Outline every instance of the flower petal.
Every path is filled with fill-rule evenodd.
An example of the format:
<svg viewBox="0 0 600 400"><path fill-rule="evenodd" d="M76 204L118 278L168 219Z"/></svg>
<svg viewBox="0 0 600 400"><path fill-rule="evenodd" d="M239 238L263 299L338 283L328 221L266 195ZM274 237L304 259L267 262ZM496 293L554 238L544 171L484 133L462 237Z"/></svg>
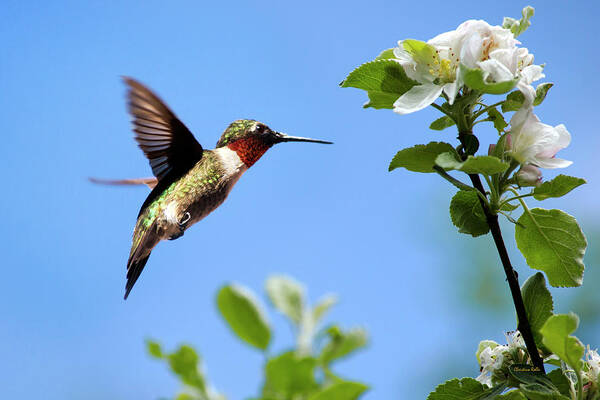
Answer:
<svg viewBox="0 0 600 400"><path fill-rule="evenodd" d="M535 88L531 85L522 80L520 80L517 84L516 86L519 91L523 94L525 99L522 108L529 108L533 106L533 102L535 98L536 94L536 92Z"/></svg>
<svg viewBox="0 0 600 400"><path fill-rule="evenodd" d="M495 59L490 59L483 61L479 62L476 64L496 82L500 82L507 81L514 79L514 74L502 63Z"/></svg>
<svg viewBox="0 0 600 400"><path fill-rule="evenodd" d="M483 51L483 40L481 36L478 32L474 32L466 37L464 42L461 48L460 56L460 60L463 64L472 69L477 67L477 62L481 59Z"/></svg>
<svg viewBox="0 0 600 400"><path fill-rule="evenodd" d="M500 63L504 65L510 71L513 76L516 75L518 58L517 48L511 48L509 49L504 48L500 49L497 49L490 52L490 58L496 60Z"/></svg>
<svg viewBox="0 0 600 400"><path fill-rule="evenodd" d="M543 72L543 68L539 65L529 65L523 69L521 73L522 79L524 81L528 84L530 84L535 81L536 81L545 77L545 75Z"/></svg>
<svg viewBox="0 0 600 400"><path fill-rule="evenodd" d="M548 169L563 168L570 166L573 162L572 161L556 158L535 158L530 161L534 164L542 168Z"/></svg>
<svg viewBox="0 0 600 400"><path fill-rule="evenodd" d="M442 91L442 86L431 84L423 84L421 85L413 86L409 91L405 93L399 98L398 98L394 104L394 112L401 114L408 114L422 109L428 106L436 100L440 95Z"/></svg>
<svg viewBox="0 0 600 400"><path fill-rule="evenodd" d="M448 97L448 102L451 106L453 104L456 97L462 85L463 84L459 82L458 76L457 79L453 82L448 83L443 86L443 91Z"/></svg>

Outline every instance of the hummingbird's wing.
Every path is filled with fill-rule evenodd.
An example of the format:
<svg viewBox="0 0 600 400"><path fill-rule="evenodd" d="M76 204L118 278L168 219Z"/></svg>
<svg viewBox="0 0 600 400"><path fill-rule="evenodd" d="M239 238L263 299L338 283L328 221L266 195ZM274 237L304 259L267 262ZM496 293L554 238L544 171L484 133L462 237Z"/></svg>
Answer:
<svg viewBox="0 0 600 400"><path fill-rule="evenodd" d="M152 190L157 184L157 178L153 177L141 178L125 179L117 180L103 179L91 177L90 176L89 180L94 183L98 184L113 185L147 185Z"/></svg>
<svg viewBox="0 0 600 400"><path fill-rule="evenodd" d="M124 80L128 87L128 109L133 118L132 121L134 126L133 130L136 134L135 139L149 161L153 172L159 181L171 171L176 171L180 174L188 171L201 159L203 151L202 147L196 140L190 131L160 99L146 87L133 79L125 77Z"/></svg>

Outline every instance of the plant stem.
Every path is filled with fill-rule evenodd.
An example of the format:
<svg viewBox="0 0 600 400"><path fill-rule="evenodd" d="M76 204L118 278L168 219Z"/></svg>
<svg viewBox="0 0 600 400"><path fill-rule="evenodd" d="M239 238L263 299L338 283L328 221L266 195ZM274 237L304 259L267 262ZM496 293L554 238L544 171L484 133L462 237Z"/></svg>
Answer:
<svg viewBox="0 0 600 400"><path fill-rule="evenodd" d="M504 103L504 100L488 106L486 106L477 112L473 115L473 119L475 119L490 109ZM479 103L477 104L482 104L480 103Z"/></svg>
<svg viewBox="0 0 600 400"><path fill-rule="evenodd" d="M518 320L517 328L523 337L526 347L532 362L535 367L539 368L541 372L545 373L544 364L535 343L533 335L523 300L517 274L511 264L510 260L502 235L498 220L498 215L490 210L488 201L483 200L480 196L478 196L489 227L505 272L506 278L510 289ZM501 103L496 103L481 110L472 118L467 118L466 113L461 109L456 120L458 131L458 138L463 148L467 147L467 138L472 135L473 124L468 122L473 120L487 110ZM486 198L486 193L481 180L479 174L469 174L470 179L474 188L478 191ZM463 160L469 155L459 150L460 155ZM490 191L497 189L490 187ZM517 167L511 165L512 169ZM467 111L471 115L472 111Z"/></svg>
<svg viewBox="0 0 600 400"><path fill-rule="evenodd" d="M450 175L442 168L436 165L433 168L441 177L445 179L460 190L469 191L475 191L483 201L487 202L487 198L478 191L472 187L458 180Z"/></svg>
<svg viewBox="0 0 600 400"><path fill-rule="evenodd" d="M577 388L577 398L578 400L582 400L583 398L583 388L582 375L580 370L577 374L578 379Z"/></svg>
<svg viewBox="0 0 600 400"><path fill-rule="evenodd" d="M500 209L503 205L510 202L515 200L519 200L526 197L530 197L534 195L532 193L520 195L517 194L515 197L509 198L506 199L501 202L500 203L498 208Z"/></svg>
<svg viewBox="0 0 600 400"><path fill-rule="evenodd" d="M455 121L454 115L447 111L443 108L437 104L436 103L432 103L431 106L435 108L441 112L445 114L449 117L454 121Z"/></svg>
<svg viewBox="0 0 600 400"><path fill-rule="evenodd" d="M545 373L543 362L540 356L534 340L522 297L517 275L511 264L509 256L504 243L498 220L498 216L491 213L485 202L480 200L481 204L504 269L511 293L516 311L518 320L518 324L517 328L522 335L533 364ZM470 174L469 176L474 187L482 193L486 193L478 174Z"/></svg>

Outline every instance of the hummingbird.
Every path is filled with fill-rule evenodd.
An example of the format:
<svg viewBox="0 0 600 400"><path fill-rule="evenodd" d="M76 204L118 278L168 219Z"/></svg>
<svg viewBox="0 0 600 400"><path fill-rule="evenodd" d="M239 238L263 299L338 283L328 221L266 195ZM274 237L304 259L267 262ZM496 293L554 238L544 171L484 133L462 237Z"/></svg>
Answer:
<svg viewBox="0 0 600 400"><path fill-rule="evenodd" d="M273 130L263 123L252 119L242 119L232 122L224 131L217 143L215 149L209 150L204 149L189 130L159 97L141 83L131 78L123 77L127 90L128 110L131 116L135 139L149 162L154 178L111 180L91 179L97 183L120 184L147 184L152 190L140 208L134 230L131 248L127 264L127 278L124 299L128 297L148 260L153 249L160 241L180 238L188 228L208 215L225 201L233 187L244 173L259 160L264 153L275 144L286 142L305 142L333 144L327 141L292 136Z"/></svg>

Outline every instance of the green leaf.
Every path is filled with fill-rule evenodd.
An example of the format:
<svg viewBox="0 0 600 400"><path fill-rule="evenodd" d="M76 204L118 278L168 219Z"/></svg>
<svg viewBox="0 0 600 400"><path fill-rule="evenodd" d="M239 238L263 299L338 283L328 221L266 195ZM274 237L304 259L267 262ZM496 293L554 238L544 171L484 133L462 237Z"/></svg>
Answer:
<svg viewBox="0 0 600 400"><path fill-rule="evenodd" d="M549 90L554 84L552 83L543 83L539 85L538 85L536 89L536 95L533 104L535 106L540 105L544 100Z"/></svg>
<svg viewBox="0 0 600 400"><path fill-rule="evenodd" d="M386 59L394 59L395 57L394 52L394 48L388 48L390 49L383 50L375 59L375 60Z"/></svg>
<svg viewBox="0 0 600 400"><path fill-rule="evenodd" d="M319 322L327 311L334 305L339 301L335 295L327 295L319 300L313 309L313 320L315 324Z"/></svg>
<svg viewBox="0 0 600 400"><path fill-rule="evenodd" d="M496 82L487 82L484 77L484 72L479 69L470 69L462 63L459 68L459 72L466 85L472 89L483 93L494 94L503 94L508 92L514 88L519 80L519 77L508 81Z"/></svg>
<svg viewBox="0 0 600 400"><path fill-rule="evenodd" d="M431 123L429 128L433 130L437 130L440 131L452 126L456 124L455 123L453 119L448 116L442 116Z"/></svg>
<svg viewBox="0 0 600 400"><path fill-rule="evenodd" d="M443 142L431 142L425 145L420 144L400 151L395 155L390 164L388 170L391 171L397 168L403 167L410 171L416 172L429 173L434 172L435 161L438 156L443 153L450 152L456 154L455 150L450 144Z"/></svg>
<svg viewBox="0 0 600 400"><path fill-rule="evenodd" d="M315 392L318 387L315 377L315 368L317 365L317 360L312 357L301 357L290 351L271 359L269 359L265 367L265 383L263 389L263 397L285 399L290 399L309 395Z"/></svg>
<svg viewBox="0 0 600 400"><path fill-rule="evenodd" d="M470 400L481 399L489 389L473 378L463 378L461 379L455 378L437 386L435 391L430 393L426 400Z"/></svg>
<svg viewBox="0 0 600 400"><path fill-rule="evenodd" d="M518 388L517 390L512 390L504 394L500 395L496 397L496 400L527 400L527 399Z"/></svg>
<svg viewBox="0 0 600 400"><path fill-rule="evenodd" d="M426 65L433 65L437 61L439 64L439 57L437 51L435 47L423 41L412 39L407 39L402 41L402 45L405 51L409 53L417 64Z"/></svg>
<svg viewBox="0 0 600 400"><path fill-rule="evenodd" d="M542 337L539 331L549 317L552 316L553 308L553 300L551 294L546 286L544 275L540 271L529 278L523 285L521 289L523 300L525 306L527 318L529 321L536 345L539 347L542 345Z"/></svg>
<svg viewBox="0 0 600 400"><path fill-rule="evenodd" d="M222 287L217 294L217 304L221 314L227 322L232 331L240 338L249 344L263 350L268 347L270 340L270 328L263 310L258 301L252 292L246 288L235 284Z"/></svg>
<svg viewBox="0 0 600 400"><path fill-rule="evenodd" d="M502 104L502 112L516 111L523 106L523 104L525 101L525 96L518 90L514 90L516 91L510 92ZM543 102L550 89L555 84L551 83L541 83L535 90L535 99L533 99L533 106L539 106Z"/></svg>
<svg viewBox="0 0 600 400"><path fill-rule="evenodd" d="M544 362L545 364L552 365L558 367L562 367L562 363L559 358L555 355L551 355L551 356L545 359Z"/></svg>
<svg viewBox="0 0 600 400"><path fill-rule="evenodd" d="M508 93L506 100L502 104L501 108L503 113L504 112L517 111L523 104L525 100L523 93L518 90Z"/></svg>
<svg viewBox="0 0 600 400"><path fill-rule="evenodd" d="M436 158L435 163L439 166L447 170L453 169L462 171L468 174L479 174L492 175L503 172L509 168L510 164L505 162L494 156L469 156L463 163L456 158L455 153L443 153Z"/></svg>
<svg viewBox="0 0 600 400"><path fill-rule="evenodd" d="M579 318L573 313L568 314L560 314L551 316L542 327L540 331L543 336L543 342L546 347L577 372L581 371L582 364L581 360L584 353L584 345L575 337L569 335L577 329L579 322Z"/></svg>
<svg viewBox="0 0 600 400"><path fill-rule="evenodd" d="M383 108L393 108L393 103L403 94L419 83L409 78L406 74L402 66L396 61L389 59L380 59L363 64L350 73L346 79L339 85L342 87L352 87L368 91L370 101L364 105L364 107Z"/></svg>
<svg viewBox="0 0 600 400"><path fill-rule="evenodd" d="M159 358L159 359L164 357L160 343L157 342L149 339L146 342L147 350L150 355L155 358Z"/></svg>
<svg viewBox="0 0 600 400"><path fill-rule="evenodd" d="M503 28L511 30L515 38L524 32L531 24L530 20L534 14L534 8L530 6L526 6L522 11L522 17L518 20L508 17L504 18L502 26Z"/></svg>
<svg viewBox="0 0 600 400"><path fill-rule="evenodd" d="M326 330L329 340L322 349L320 357L321 361L325 364L328 364L335 360L342 358L366 345L368 340L367 332L361 328L354 328L345 332L335 325Z"/></svg>
<svg viewBox="0 0 600 400"><path fill-rule="evenodd" d="M570 400L570 398L562 395L557 389L553 389L541 384L537 383L530 384L524 384L520 385L520 389L528 400Z"/></svg>
<svg viewBox="0 0 600 400"><path fill-rule="evenodd" d="M556 369L547 374L547 376L562 395L570 396L570 383L567 377L563 373L561 369Z"/></svg>
<svg viewBox="0 0 600 400"><path fill-rule="evenodd" d="M500 133L498 134L503 134L505 129L508 125L504 119L503 115L494 107L487 111L488 116L492 121L496 130Z"/></svg>
<svg viewBox="0 0 600 400"><path fill-rule="evenodd" d="M206 392L206 386L205 379L198 369L199 358L195 350L191 347L186 345L182 345L174 352L167 356L168 361L171 368L174 373L179 376L183 383L196 388L203 392Z"/></svg>
<svg viewBox="0 0 600 400"><path fill-rule="evenodd" d="M341 381L331 385L319 392L309 398L309 400L355 400L359 398L362 393L368 389L368 386L357 382L345 381Z"/></svg>
<svg viewBox="0 0 600 400"><path fill-rule="evenodd" d="M187 393L181 393L176 396L175 400L195 400L195 397Z"/></svg>
<svg viewBox="0 0 600 400"><path fill-rule="evenodd" d="M554 197L562 197L577 187L587 183L584 179L560 174L550 181L543 182L540 186L535 188L533 192L533 197L537 200L543 200Z"/></svg>
<svg viewBox="0 0 600 400"><path fill-rule="evenodd" d="M500 206L500 210L508 212L512 212L513 211L519 207L519 204L503 203L501 207Z"/></svg>
<svg viewBox="0 0 600 400"><path fill-rule="evenodd" d="M553 390L555 389L550 379L537 367L531 365L523 364L513 364L508 366L508 369L511 376L521 383L530 384L540 384L545 386Z"/></svg>
<svg viewBox="0 0 600 400"><path fill-rule="evenodd" d="M535 208L523 213L519 219L515 229L515 235L517 246L526 259L528 265L532 268L544 271L550 284L555 287L567 287L580 286L582 282L584 269L583 258L587 244L586 239L575 218L560 210L550 210Z"/></svg>
<svg viewBox="0 0 600 400"><path fill-rule="evenodd" d="M277 309L292 320L296 324L300 323L302 317L304 306L304 297L305 289L300 283L290 277L282 276L270 276L266 282L266 291L271 302Z"/></svg>
<svg viewBox="0 0 600 400"><path fill-rule="evenodd" d="M363 104L363 108L386 109L393 109L393 104L400 96L394 93L390 93L375 91L370 91L366 93L368 94L369 101Z"/></svg>
<svg viewBox="0 0 600 400"><path fill-rule="evenodd" d="M502 112L516 111L521 108L525 100L523 93L518 90L509 93L506 99L501 107ZM549 90L553 85L552 83L543 83L538 85L536 89L536 95L534 99L533 105L536 106L540 105L544 100Z"/></svg>
<svg viewBox="0 0 600 400"><path fill-rule="evenodd" d="M461 191L455 194L450 203L450 215L453 223L458 229L460 233L469 234L475 237L485 234L489 231L489 226L486 220L484 212L479 200L477 193L473 191Z"/></svg>

